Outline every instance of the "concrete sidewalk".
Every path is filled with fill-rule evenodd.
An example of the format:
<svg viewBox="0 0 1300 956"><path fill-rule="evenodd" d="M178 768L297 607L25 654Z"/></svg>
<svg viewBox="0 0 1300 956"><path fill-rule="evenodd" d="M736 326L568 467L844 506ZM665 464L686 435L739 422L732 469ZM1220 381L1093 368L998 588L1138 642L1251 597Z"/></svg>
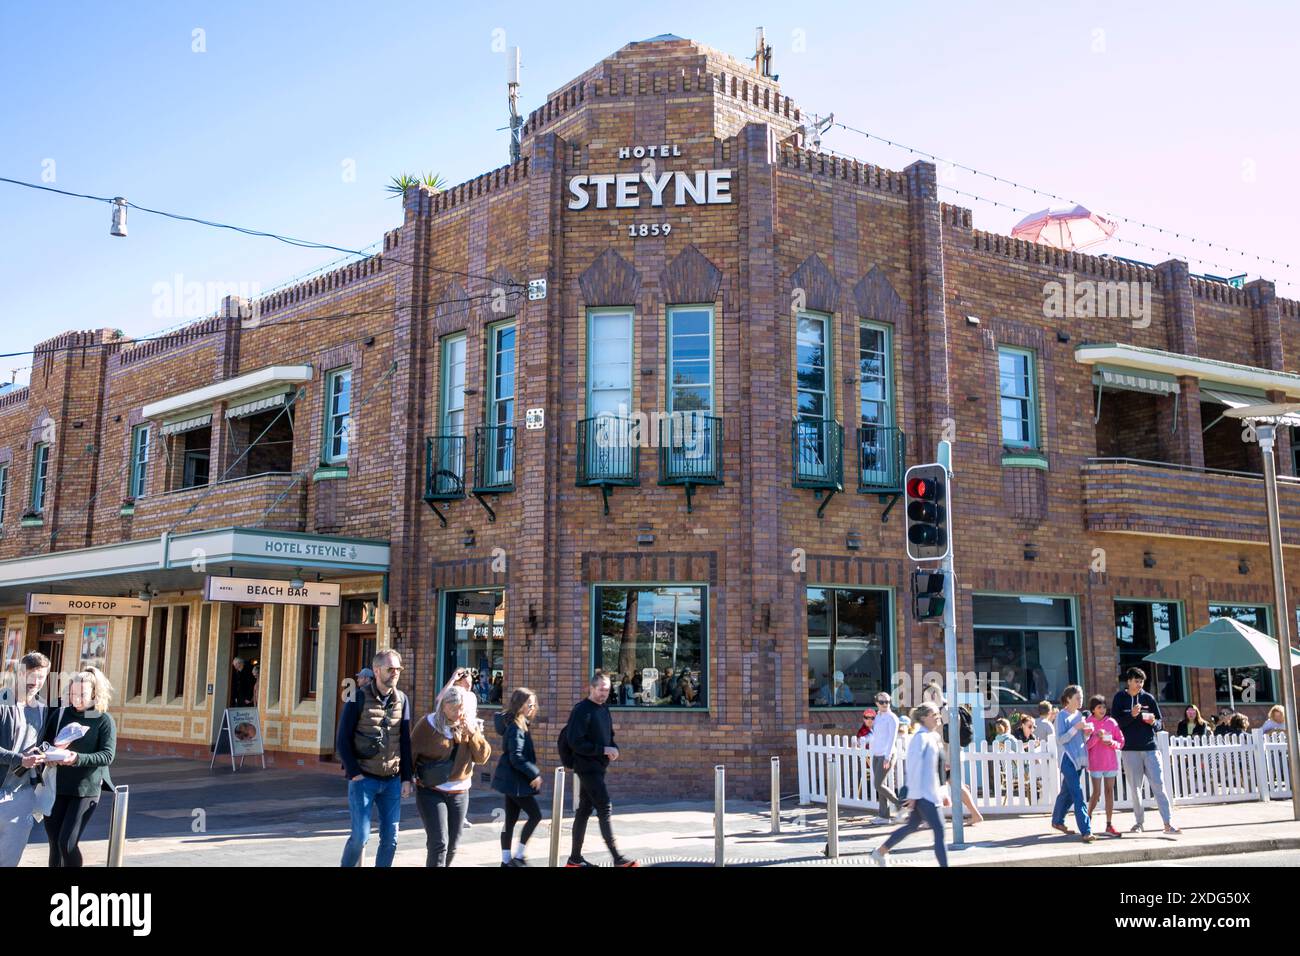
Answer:
<svg viewBox="0 0 1300 956"><path fill-rule="evenodd" d="M173 758L131 757L114 765L114 781L131 785L131 802L125 863L132 866L337 866L347 834L348 820L344 782L337 774L282 770L208 771L206 764ZM978 826L966 828L967 848L948 853L953 866L1080 866L1300 848L1300 824L1292 820L1289 800L1175 808L1175 822L1185 831L1179 837L1164 837L1157 812L1147 811L1148 833L1130 835L1131 813L1115 814L1121 838L1100 837L1090 846L1050 830L1047 816L988 817ZM733 800L727 804L726 859L731 866L870 866L867 855L894 827L867 825L868 815L841 813L840 860L825 859L826 808L783 804L781 835L771 835L768 805ZM614 775L615 829L622 851L647 865L712 866L714 850L713 806L705 802L621 804ZM473 826L463 834L455 865L499 867L500 799L477 783L469 813ZM412 799L404 800L396 866L423 866L424 836ZM924 829L908 838L889 856L893 866L933 866L932 835ZM99 807L82 845L87 865L103 865L106 858L109 803ZM47 853L43 830L38 825L22 860L23 866L45 866ZM549 847L549 819L530 840L531 865L544 867ZM595 820L589 826L585 854L594 863L609 863ZM561 857L567 856L572 807L566 800L566 821L561 840ZM372 833L366 856L372 862L378 836ZM549 814L549 796L540 801Z"/></svg>

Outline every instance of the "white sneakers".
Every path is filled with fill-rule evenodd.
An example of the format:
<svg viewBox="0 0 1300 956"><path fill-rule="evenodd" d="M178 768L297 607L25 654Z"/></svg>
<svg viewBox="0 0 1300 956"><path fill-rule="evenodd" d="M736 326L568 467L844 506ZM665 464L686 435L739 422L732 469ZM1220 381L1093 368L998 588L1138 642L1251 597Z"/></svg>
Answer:
<svg viewBox="0 0 1300 956"><path fill-rule="evenodd" d="M873 849L870 854L870 859L878 866L883 868L888 867L889 863L887 857L880 853L878 849Z"/></svg>

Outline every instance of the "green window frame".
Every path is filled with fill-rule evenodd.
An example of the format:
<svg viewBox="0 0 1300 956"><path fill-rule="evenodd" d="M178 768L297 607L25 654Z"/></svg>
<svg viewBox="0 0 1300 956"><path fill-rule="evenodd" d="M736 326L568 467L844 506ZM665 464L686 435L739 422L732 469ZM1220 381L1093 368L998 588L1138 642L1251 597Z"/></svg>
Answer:
<svg viewBox="0 0 1300 956"><path fill-rule="evenodd" d="M669 307L667 319L668 354L667 394L666 399L668 411L690 412L705 415L716 415L715 384L714 309L709 305Z"/></svg>
<svg viewBox="0 0 1300 956"><path fill-rule="evenodd" d="M33 446L32 476L31 497L30 502L32 511L39 514L44 512L47 495L48 468L50 447L48 443L42 442Z"/></svg>
<svg viewBox="0 0 1300 956"><path fill-rule="evenodd" d="M349 456L352 425L352 366L345 366L329 371L326 381L326 408L325 439L322 460L327 465L344 464Z"/></svg>
<svg viewBox="0 0 1300 956"><path fill-rule="evenodd" d="M593 584L590 589L591 625L590 659L592 668L603 668L612 680L609 707L647 711L709 711L711 701L709 586L702 582L623 582L610 581ZM630 679L647 665L658 669L662 679L667 679L667 671L672 669L678 677L681 671L690 671L694 699L689 703L672 703L673 693L660 694L658 687L654 692L654 702L648 703L636 698L632 704L622 703L632 692L632 687L624 689L618 660L622 655L622 646L618 649L613 666L605 666L602 597L605 592L624 592L624 600L632 591L637 594L636 638L633 643ZM648 645L640 641L643 619L640 597L645 593L663 600L664 610L669 607L668 597L673 597L671 616L650 615L650 632ZM681 667L691 636L682 629L689 628L690 602L695 604L695 663ZM673 663L660 665L658 650L662 643L665 659ZM611 623L616 623L618 609L610 604ZM648 665L641 664L648 646L650 654ZM682 598L689 602L685 610L680 606ZM625 603L622 609L625 616L630 604ZM682 623L683 613L688 616L687 624ZM660 704L659 699L668 699L670 703Z"/></svg>
<svg viewBox="0 0 1300 956"><path fill-rule="evenodd" d="M1083 666L1080 619L1076 599L1071 595L988 592L975 592L972 597L973 658L976 672L994 674L999 686L1000 707L1016 710L1031 709L1042 699L1056 700L1066 685L1080 682ZM1058 643L1051 639L1057 636L1062 637ZM1060 620L1053 619L1059 612Z"/></svg>
<svg viewBox="0 0 1300 956"><path fill-rule="evenodd" d="M513 321L495 324L489 327L488 411L487 424L493 427L509 426L514 424L517 380L517 324Z"/></svg>
<svg viewBox="0 0 1300 956"><path fill-rule="evenodd" d="M1035 353L1030 350L1001 346L998 351L999 369L999 409L1002 444L1007 447L1038 449L1038 423L1036 361Z"/></svg>
<svg viewBox="0 0 1300 956"><path fill-rule="evenodd" d="M2 523L4 517L8 495L9 471L9 463L0 464L0 523Z"/></svg>
<svg viewBox="0 0 1300 956"><path fill-rule="evenodd" d="M1129 666L1139 666L1148 676L1146 688L1161 703L1187 703L1190 699L1190 676L1185 668L1151 663L1142 659L1147 654L1164 648L1180 639L1184 633L1184 616L1181 602L1116 596L1113 600L1115 612L1115 632L1119 670L1116 680L1122 684L1122 676ZM1138 632L1147 624L1154 646L1138 647L1137 642ZM1148 610L1143 617L1149 616L1149 621L1140 621L1135 612L1144 605ZM1163 621L1156 608L1165 608ZM1133 613L1129 620L1130 608Z"/></svg>
<svg viewBox="0 0 1300 956"><path fill-rule="evenodd" d="M1214 669L1216 703L1228 706L1229 698L1227 691L1229 672L1235 685L1248 676L1254 681L1256 689L1255 699L1245 703L1270 705L1280 703L1277 678L1269 668L1260 666L1227 669L1221 668ZM1266 604L1240 604L1225 602L1211 602L1208 606L1209 619L1230 618L1252 627L1274 638L1274 608ZM1234 685L1232 696L1233 702L1239 706L1244 701Z"/></svg>
<svg viewBox="0 0 1300 956"><path fill-rule="evenodd" d="M859 422L862 427L893 427L895 419L892 328L885 324L873 322L861 322L859 328ZM879 336L876 342L871 341L870 336Z"/></svg>
<svg viewBox="0 0 1300 956"><path fill-rule="evenodd" d="M128 493L131 498L142 498L147 492L147 474L151 443L151 432L150 425L146 423L133 427L131 439L131 467Z"/></svg>
<svg viewBox="0 0 1300 956"><path fill-rule="evenodd" d="M587 322L587 364L585 404L587 418L607 416L624 417L633 415L635 342L636 321L634 310L629 308L588 309ZM607 406L625 393L626 401L614 407ZM619 325L625 321L625 335ZM621 414L619 408L626 408Z"/></svg>
<svg viewBox="0 0 1300 956"><path fill-rule="evenodd" d="M895 593L892 588L846 586L817 583L805 587L805 659L809 710L859 709L871 705L880 691L893 694L892 678L897 668ZM874 635L859 625L866 623L859 612L870 611L873 603L881 633ZM838 670L844 674L843 693L835 686L833 676ZM868 663L860 667L855 666L874 653L878 655L875 668ZM870 647L873 637L880 643L877 649Z"/></svg>
<svg viewBox="0 0 1300 956"><path fill-rule="evenodd" d="M795 364L796 388L796 418L812 421L834 420L835 415L833 379L834 357L831 316L822 313L799 312L796 319ZM819 378L821 386L813 388ZM814 330L819 330L819 335L814 334Z"/></svg>
<svg viewBox="0 0 1300 956"><path fill-rule="evenodd" d="M464 332L446 336L442 339L440 361L439 420L441 435L465 436L466 414L465 392L466 386L467 337Z"/></svg>

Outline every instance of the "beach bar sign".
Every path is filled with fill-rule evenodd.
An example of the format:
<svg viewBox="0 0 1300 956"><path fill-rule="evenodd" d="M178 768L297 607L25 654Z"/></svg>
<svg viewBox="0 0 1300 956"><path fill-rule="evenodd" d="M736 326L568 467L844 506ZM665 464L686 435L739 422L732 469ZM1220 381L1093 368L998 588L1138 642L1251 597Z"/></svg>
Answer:
<svg viewBox="0 0 1300 956"><path fill-rule="evenodd" d="M205 579L204 598L209 601L248 604L275 604L305 606L339 607L340 602L340 584L304 582L298 587L289 582L280 580L209 576Z"/></svg>

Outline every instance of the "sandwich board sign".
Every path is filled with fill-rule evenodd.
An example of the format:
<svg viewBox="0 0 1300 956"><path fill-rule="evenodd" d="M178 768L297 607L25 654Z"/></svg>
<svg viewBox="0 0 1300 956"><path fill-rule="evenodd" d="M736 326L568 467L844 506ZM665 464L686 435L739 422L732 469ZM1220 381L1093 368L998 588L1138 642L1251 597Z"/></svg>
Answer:
<svg viewBox="0 0 1300 956"><path fill-rule="evenodd" d="M258 710L254 707L225 708L214 746L209 769L213 769L217 756L228 753L231 759L232 772L236 772L242 767L244 758L249 755L261 755L262 769L265 769L265 757ZM235 764L235 756L239 756L239 766Z"/></svg>

